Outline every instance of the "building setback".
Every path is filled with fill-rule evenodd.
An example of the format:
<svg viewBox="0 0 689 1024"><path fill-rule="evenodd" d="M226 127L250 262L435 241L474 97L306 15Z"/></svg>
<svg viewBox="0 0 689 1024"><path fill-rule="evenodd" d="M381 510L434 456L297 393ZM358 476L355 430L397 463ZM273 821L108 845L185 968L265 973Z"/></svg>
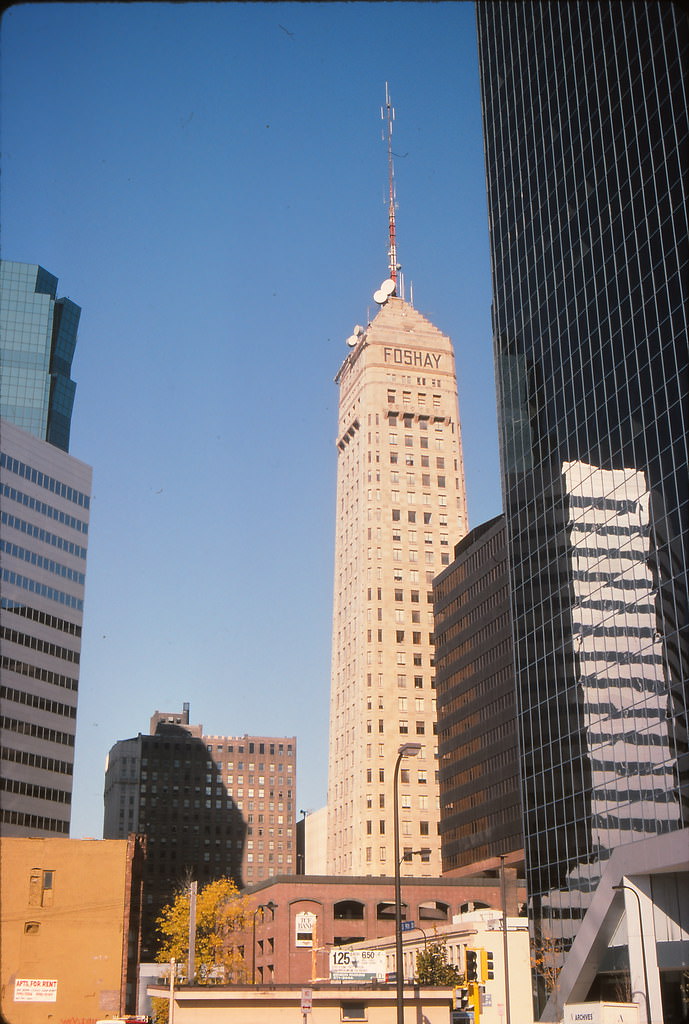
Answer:
<svg viewBox="0 0 689 1024"><path fill-rule="evenodd" d="M182 713L154 713L149 734L117 742L109 752L106 768L104 804L104 839L124 838L131 833L142 833L148 838L144 878L143 958L152 958L156 947L155 920L179 887L195 879L200 886L220 877L231 877L240 888L278 874L296 872L295 809L296 791L296 741L295 737L206 736L201 725L189 725L189 704L185 704Z"/></svg>
<svg viewBox="0 0 689 1024"><path fill-rule="evenodd" d="M478 3L477 13L494 298L493 309L504 497L511 578L530 913L536 942L553 953L556 967L569 953L542 1019L555 1020L568 993L593 998L611 976L592 937L613 907L613 866L624 864L624 878L637 877L626 909L632 992L645 994L653 1020L680 1019L686 952L681 950L681 902L687 898L687 874L677 871L677 849L689 850L689 749L687 733L689 658L688 572L689 472L687 448L689 395L687 178L689 26L682 5L669 3ZM673 938L660 958L654 937L663 914ZM634 938L641 915L645 946ZM549 992L540 990L539 1013Z"/></svg>
<svg viewBox="0 0 689 1024"><path fill-rule="evenodd" d="M2 379L0 394L0 472L2 591L0 603L0 677L2 769L0 787L0 822L4 836L69 835L91 481L91 468L67 454L74 385L69 376L80 309L66 299L55 300L57 279L38 266L4 262L0 264L0 295Z"/></svg>
<svg viewBox="0 0 689 1024"><path fill-rule="evenodd" d="M524 857L519 772L516 706L504 518L499 516L471 530L455 547L454 560L434 581L434 597L440 779L441 839L443 874L464 874L514 865L522 873Z"/></svg>
<svg viewBox="0 0 689 1024"><path fill-rule="evenodd" d="M405 760L400 776L400 819L401 847L420 852L420 863L403 865L403 872L439 875L440 863L432 593L432 578L450 561L451 545L466 532L466 503L453 348L451 340L401 297L376 293L381 309L365 330L358 328L349 340L352 349L335 377L339 387L338 463L328 788L328 872L352 875L390 874L393 869L393 775L399 746L410 741L421 743L419 756Z"/></svg>

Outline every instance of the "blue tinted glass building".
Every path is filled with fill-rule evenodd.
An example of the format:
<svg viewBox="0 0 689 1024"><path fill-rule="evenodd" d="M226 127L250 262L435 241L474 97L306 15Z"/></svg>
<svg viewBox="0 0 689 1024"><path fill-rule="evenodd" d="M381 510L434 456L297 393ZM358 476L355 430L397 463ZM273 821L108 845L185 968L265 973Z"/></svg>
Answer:
<svg viewBox="0 0 689 1024"><path fill-rule="evenodd" d="M669 919L680 919L677 900L687 902L686 874L670 870L680 836L688 859L689 777L687 718L689 662L687 554L689 550L688 388L687 73L689 46L686 13L673 3L478 3L477 12L494 298L493 322L500 419L503 487L510 561L529 904L535 943L563 970L554 992L542 978L538 1002L554 1006L572 970L581 923L597 899L602 920L623 896L611 890L616 863L617 879L634 877L632 852L648 865L649 841L668 854L666 873L675 879L675 903L665 901ZM683 955L675 951L664 960L647 939L648 982L631 983L671 1020L682 1020L677 986ZM572 990L580 999L594 994L603 974L634 967L637 948L630 935L626 951L606 954ZM646 936L660 902L658 876L639 868L637 889Z"/></svg>
<svg viewBox="0 0 689 1024"><path fill-rule="evenodd" d="M57 279L39 266L7 261L0 261L0 329L2 360L2 374L0 388L0 415L30 433L66 451L69 447L70 425L76 385L70 377L81 309L67 298L56 299Z"/></svg>

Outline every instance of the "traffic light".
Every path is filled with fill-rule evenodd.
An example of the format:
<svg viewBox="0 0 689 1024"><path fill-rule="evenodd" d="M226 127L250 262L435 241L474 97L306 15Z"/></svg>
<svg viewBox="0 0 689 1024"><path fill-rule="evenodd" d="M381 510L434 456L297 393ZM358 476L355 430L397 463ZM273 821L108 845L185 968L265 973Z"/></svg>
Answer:
<svg viewBox="0 0 689 1024"><path fill-rule="evenodd" d="M478 962L478 951L474 949L468 948L466 950L466 978L467 982L478 982L479 979L478 974L479 963Z"/></svg>
<svg viewBox="0 0 689 1024"><path fill-rule="evenodd" d="M481 986L475 981L468 984L468 993L469 1011L473 1009L474 1017L474 1024L480 1024L481 1006Z"/></svg>
<svg viewBox="0 0 689 1024"><path fill-rule="evenodd" d="M461 1010L466 1010L469 1006L469 995L468 988L464 986L459 986L454 989L454 1009Z"/></svg>
<svg viewBox="0 0 689 1024"><path fill-rule="evenodd" d="M481 949L481 981L484 982L494 980L494 957L492 952Z"/></svg>

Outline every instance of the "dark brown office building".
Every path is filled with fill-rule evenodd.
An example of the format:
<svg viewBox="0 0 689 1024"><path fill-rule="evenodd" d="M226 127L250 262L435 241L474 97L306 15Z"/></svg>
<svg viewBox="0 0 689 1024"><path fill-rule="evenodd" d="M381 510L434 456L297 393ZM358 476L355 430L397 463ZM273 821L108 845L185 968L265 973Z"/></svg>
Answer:
<svg viewBox="0 0 689 1024"><path fill-rule="evenodd" d="M519 780L516 712L504 519L501 515L475 528L455 546L455 561L434 580L435 649L440 778L441 845L443 872L456 875L496 870L503 855L506 865L523 870L523 842Z"/></svg>
<svg viewBox="0 0 689 1024"><path fill-rule="evenodd" d="M200 888L219 877L231 877L240 888L296 869L295 828L296 737L222 736L204 734L203 726L189 724L189 704L184 704L182 713L154 713L148 734L117 742L109 752L105 784L104 839L124 838L132 832L147 836L147 855L144 867L143 958L152 958L158 941L154 924L163 906L169 903L180 886L196 879Z"/></svg>

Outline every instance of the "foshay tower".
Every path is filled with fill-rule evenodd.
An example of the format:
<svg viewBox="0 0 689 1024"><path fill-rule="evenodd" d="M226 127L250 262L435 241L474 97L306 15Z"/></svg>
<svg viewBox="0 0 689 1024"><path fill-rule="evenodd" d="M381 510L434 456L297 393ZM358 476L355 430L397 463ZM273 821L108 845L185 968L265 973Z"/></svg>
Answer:
<svg viewBox="0 0 689 1024"><path fill-rule="evenodd" d="M386 91L389 192L390 277L373 296L381 309L366 329L357 326L347 342L351 349L336 377L339 389L337 500L330 716L327 872L348 875L392 875L394 871L394 771L399 749L405 742L421 745L416 756L402 759L399 777L399 824L403 874L440 875L439 817L432 591L432 580L450 560L453 546L468 530L454 355L451 340L399 295L395 227L395 198L391 143L393 111Z"/></svg>

